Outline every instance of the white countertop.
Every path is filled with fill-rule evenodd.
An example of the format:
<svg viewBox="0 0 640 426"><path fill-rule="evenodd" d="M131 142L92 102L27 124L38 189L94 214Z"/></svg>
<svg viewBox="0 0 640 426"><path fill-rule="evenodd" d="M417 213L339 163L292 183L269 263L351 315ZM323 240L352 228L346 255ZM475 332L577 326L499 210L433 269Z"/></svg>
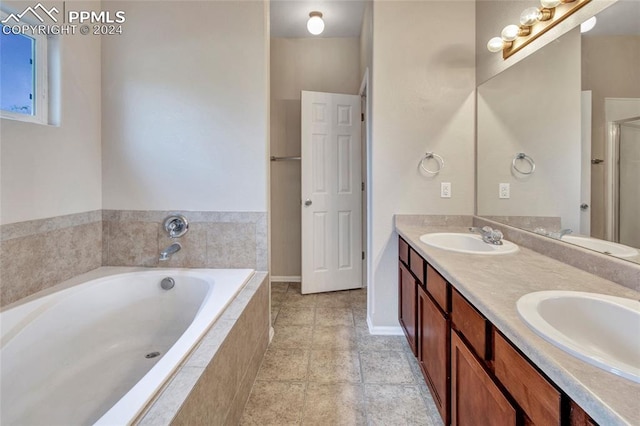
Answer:
<svg viewBox="0 0 640 426"><path fill-rule="evenodd" d="M640 425L640 385L588 364L570 355L536 335L520 318L516 309L516 301L527 293L544 290L572 290L598 293L630 298L640 299L640 293L543 255L523 247L517 253L497 256L488 256L458 253L430 247L420 241L419 237L425 233L440 232L469 232L467 227L420 226L396 223L396 231L438 271L561 389L601 425Z"/></svg>

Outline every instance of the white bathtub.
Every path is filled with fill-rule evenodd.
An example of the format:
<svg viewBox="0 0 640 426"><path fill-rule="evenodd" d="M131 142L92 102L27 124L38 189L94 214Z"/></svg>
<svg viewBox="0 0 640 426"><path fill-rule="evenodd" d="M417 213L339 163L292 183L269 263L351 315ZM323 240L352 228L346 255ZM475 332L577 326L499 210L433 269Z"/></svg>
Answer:
<svg viewBox="0 0 640 426"><path fill-rule="evenodd" d="M153 269L129 268L137 271L99 277L0 312L1 335L0 346L0 407L1 425L124 425L132 422L175 370L193 347L254 274L253 270L189 269ZM168 276L175 279L175 288L163 291L159 281ZM160 357L146 358L152 352L160 352Z"/></svg>

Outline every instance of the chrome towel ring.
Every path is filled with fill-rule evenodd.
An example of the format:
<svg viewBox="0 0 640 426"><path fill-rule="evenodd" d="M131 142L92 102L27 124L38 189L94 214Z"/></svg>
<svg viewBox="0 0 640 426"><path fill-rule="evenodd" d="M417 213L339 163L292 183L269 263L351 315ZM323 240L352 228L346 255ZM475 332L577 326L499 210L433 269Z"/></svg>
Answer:
<svg viewBox="0 0 640 426"><path fill-rule="evenodd" d="M528 175L533 174L536 168L535 161L529 156L524 153L517 153L512 162L512 166L515 171L523 175ZM530 166L530 171L523 171L517 167L517 160L522 160L527 162Z"/></svg>
<svg viewBox="0 0 640 426"><path fill-rule="evenodd" d="M436 175L441 171L444 166L444 162L443 158L439 155L432 152L427 152L420 162L420 166L422 170L431 175ZM428 159L434 159L437 163L439 167L435 170L430 170L424 166L425 160L430 160Z"/></svg>

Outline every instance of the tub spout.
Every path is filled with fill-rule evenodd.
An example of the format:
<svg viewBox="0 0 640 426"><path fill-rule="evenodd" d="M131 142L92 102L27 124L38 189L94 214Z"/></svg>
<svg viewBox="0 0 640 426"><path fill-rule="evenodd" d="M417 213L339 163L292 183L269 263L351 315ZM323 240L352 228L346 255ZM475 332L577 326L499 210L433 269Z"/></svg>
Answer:
<svg viewBox="0 0 640 426"><path fill-rule="evenodd" d="M164 261L169 260L171 256L180 250L182 249L181 244L176 242L177 243L173 243L166 248L162 251L161 251L159 259L160 261Z"/></svg>

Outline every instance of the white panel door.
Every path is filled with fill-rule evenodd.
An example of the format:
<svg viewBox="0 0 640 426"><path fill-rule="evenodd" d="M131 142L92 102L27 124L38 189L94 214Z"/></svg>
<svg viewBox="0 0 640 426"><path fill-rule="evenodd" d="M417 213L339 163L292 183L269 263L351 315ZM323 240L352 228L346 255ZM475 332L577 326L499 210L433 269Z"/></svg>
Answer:
<svg viewBox="0 0 640 426"><path fill-rule="evenodd" d="M360 97L356 95L335 94L303 91L301 98L302 121L301 126L301 171L302 203L301 210L302 232L302 281L301 290L303 294L360 288L362 284L361 193L361 152Z"/></svg>

